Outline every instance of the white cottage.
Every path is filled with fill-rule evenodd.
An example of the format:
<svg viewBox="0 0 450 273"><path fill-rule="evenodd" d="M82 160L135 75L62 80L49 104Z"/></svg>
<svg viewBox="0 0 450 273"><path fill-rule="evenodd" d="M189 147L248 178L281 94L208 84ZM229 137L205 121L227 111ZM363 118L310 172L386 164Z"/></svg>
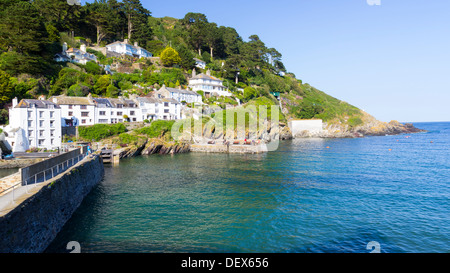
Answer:
<svg viewBox="0 0 450 273"><path fill-rule="evenodd" d="M179 102L179 103L183 102L190 103L197 103L202 104L202 96L196 92L189 90L184 90L180 88L170 88L163 85L159 90L155 92L155 97L160 98L170 98L175 100Z"/></svg>
<svg viewBox="0 0 450 273"><path fill-rule="evenodd" d="M209 97L213 95L222 96L232 96L232 94L227 90L225 86L223 86L223 81L217 78L210 75L209 69L206 74L201 73L197 75L196 74L194 69L192 77L189 80L189 87L194 91L204 91L205 97Z"/></svg>
<svg viewBox="0 0 450 273"><path fill-rule="evenodd" d="M128 43L127 39L126 39L122 42L119 41L106 45L107 53L108 56L108 52L112 52L116 54L122 55L126 55L139 58L145 58L152 57L152 53L151 53L143 48L138 46L137 42L136 42L132 45Z"/></svg>
<svg viewBox="0 0 450 273"><path fill-rule="evenodd" d="M38 100L32 99L22 99L19 103L15 97L13 100L13 104L9 111L10 128L9 131L14 133L16 137L10 143L13 148L13 152L17 152L25 150L28 146L33 147L51 149L55 149L61 146L61 108L56 104L42 98Z"/></svg>

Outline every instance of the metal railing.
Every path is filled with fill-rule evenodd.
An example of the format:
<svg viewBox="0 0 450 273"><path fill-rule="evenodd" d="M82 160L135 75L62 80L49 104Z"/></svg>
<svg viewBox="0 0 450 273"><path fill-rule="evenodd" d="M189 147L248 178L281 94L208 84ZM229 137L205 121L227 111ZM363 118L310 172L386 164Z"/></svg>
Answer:
<svg viewBox="0 0 450 273"><path fill-rule="evenodd" d="M29 177L24 179L25 180L21 182L26 186L30 184L35 184L45 182L65 171L79 162L86 156L85 154L81 154L77 156L67 160L52 167L35 174Z"/></svg>
<svg viewBox="0 0 450 273"><path fill-rule="evenodd" d="M5 201L4 198L11 198L12 202L14 202L17 194L16 191L20 190L23 192L29 193L29 186L34 184L33 187L37 187L38 184L45 182L66 171L84 159L88 155L86 154L82 153L78 155L61 163L59 163L47 169L35 174L16 184L0 192L0 203ZM13 176L17 175L17 173L3 178L0 180L5 180ZM10 197L6 195L12 195Z"/></svg>

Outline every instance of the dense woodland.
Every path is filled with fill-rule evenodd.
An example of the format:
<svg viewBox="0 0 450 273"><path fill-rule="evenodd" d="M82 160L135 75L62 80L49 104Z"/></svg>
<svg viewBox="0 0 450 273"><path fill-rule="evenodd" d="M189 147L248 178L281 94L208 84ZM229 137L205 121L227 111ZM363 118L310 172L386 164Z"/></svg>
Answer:
<svg viewBox="0 0 450 273"><path fill-rule="evenodd" d="M287 73L282 60L282 54L274 48L268 48L256 34L244 39L234 28L221 26L209 21L206 15L198 13L188 13L181 19L167 17L155 18L151 16L151 11L145 8L139 0L99 0L83 5L69 5L67 0L0 0L0 76L0 124L7 122L7 106L13 98L35 98L41 95L47 96L64 94L72 96L84 96L90 93L96 96L116 97L126 96L130 93L145 95L164 84L171 87L187 85L187 79L191 74L195 64L194 58L203 59L213 75L224 79L224 83L242 103L262 97L268 98L271 103L278 103L270 92L281 92L283 105L288 111L288 115L299 118L321 118L327 120L357 118L360 112L357 108L329 96L300 81L291 73ZM79 48L82 43L92 46L102 47L114 41L122 41L126 39L137 43L160 58L160 63L154 63L146 58L141 60L108 58L98 51L87 49L98 57L99 64L90 62L85 65L54 62L54 55L62 51L62 45L65 41L70 47ZM141 68L129 73L106 74L101 65L116 63L126 64L141 63ZM223 107L227 104L236 104L236 100L228 98L213 98L205 99L205 103L216 103ZM245 92L236 91L241 87Z"/></svg>

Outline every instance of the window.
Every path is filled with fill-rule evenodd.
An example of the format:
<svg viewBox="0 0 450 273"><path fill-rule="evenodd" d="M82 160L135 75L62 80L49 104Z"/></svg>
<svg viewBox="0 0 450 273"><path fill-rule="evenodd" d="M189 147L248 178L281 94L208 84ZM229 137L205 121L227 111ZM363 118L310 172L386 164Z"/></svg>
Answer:
<svg viewBox="0 0 450 273"><path fill-rule="evenodd" d="M33 132L34 131L30 130L28 132L28 137L32 137Z"/></svg>
<svg viewBox="0 0 450 273"><path fill-rule="evenodd" d="M134 122L138 120L135 118L133 118L132 121L134 121Z"/></svg>
<svg viewBox="0 0 450 273"><path fill-rule="evenodd" d="M80 105L80 109L87 109L87 105Z"/></svg>
<svg viewBox="0 0 450 273"><path fill-rule="evenodd" d="M135 111L130 111L130 115L133 115L131 116L135 115Z"/></svg>
<svg viewBox="0 0 450 273"><path fill-rule="evenodd" d="M32 116L32 111L28 111L28 118L31 118Z"/></svg>
<svg viewBox="0 0 450 273"><path fill-rule="evenodd" d="M99 123L106 123L109 121L106 119L99 119Z"/></svg>
<svg viewBox="0 0 450 273"><path fill-rule="evenodd" d="M99 115L103 116L107 114L106 113L105 111L101 111L100 110Z"/></svg>
<svg viewBox="0 0 450 273"><path fill-rule="evenodd" d="M53 128L54 128L54 121L50 121L50 127Z"/></svg>
<svg viewBox="0 0 450 273"><path fill-rule="evenodd" d="M50 136L53 137L54 137L54 134L55 130L50 130Z"/></svg>
<svg viewBox="0 0 450 273"><path fill-rule="evenodd" d="M44 140L43 139L39 139L38 142L39 145L43 145L44 144Z"/></svg>
<svg viewBox="0 0 450 273"><path fill-rule="evenodd" d="M169 107L169 103L168 102L164 102L164 107Z"/></svg>
<svg viewBox="0 0 450 273"><path fill-rule="evenodd" d="M89 116L89 112L81 112L81 116L84 117L88 117Z"/></svg>
<svg viewBox="0 0 450 273"><path fill-rule="evenodd" d="M39 118L43 118L44 116L44 111L39 111Z"/></svg>
<svg viewBox="0 0 450 273"><path fill-rule="evenodd" d="M164 113L169 113L169 109L164 109Z"/></svg>
<svg viewBox="0 0 450 273"><path fill-rule="evenodd" d="M118 103L117 108L123 108L123 104L119 104Z"/></svg>
<svg viewBox="0 0 450 273"><path fill-rule="evenodd" d="M32 121L28 121L28 127L32 127Z"/></svg>
<svg viewBox="0 0 450 273"><path fill-rule="evenodd" d="M44 126L44 121L42 120L39 121L39 126L42 127Z"/></svg>
<svg viewBox="0 0 450 273"><path fill-rule="evenodd" d="M52 146L54 143L54 139L51 139L50 142Z"/></svg>
<svg viewBox="0 0 450 273"><path fill-rule="evenodd" d="M39 133L39 137L43 137L44 135L44 130L40 130Z"/></svg>
<svg viewBox="0 0 450 273"><path fill-rule="evenodd" d="M54 118L54 111L50 111L50 118Z"/></svg>
<svg viewBox="0 0 450 273"><path fill-rule="evenodd" d="M73 106L71 105L68 106L69 109L73 109Z"/></svg>
<svg viewBox="0 0 450 273"><path fill-rule="evenodd" d="M68 116L73 116L73 112L71 110L69 113L68 111Z"/></svg>
<svg viewBox="0 0 450 273"><path fill-rule="evenodd" d="M114 111L111 111L111 115L114 115Z"/></svg>
<svg viewBox="0 0 450 273"><path fill-rule="evenodd" d="M117 116L122 116L122 112L117 112Z"/></svg>
<svg viewBox="0 0 450 273"><path fill-rule="evenodd" d="M81 123L84 124L86 124L86 120L84 119L82 119Z"/></svg>
<svg viewBox="0 0 450 273"><path fill-rule="evenodd" d="M165 120L167 120L167 116L164 115L163 118Z"/></svg>

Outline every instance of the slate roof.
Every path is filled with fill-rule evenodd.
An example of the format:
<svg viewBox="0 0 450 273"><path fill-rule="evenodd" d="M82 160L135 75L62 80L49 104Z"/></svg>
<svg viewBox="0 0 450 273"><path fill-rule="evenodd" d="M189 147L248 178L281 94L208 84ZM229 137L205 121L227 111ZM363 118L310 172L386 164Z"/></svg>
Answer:
<svg viewBox="0 0 450 273"><path fill-rule="evenodd" d="M94 105L93 101L91 100L87 97L78 97L66 96L62 95L60 96L56 96L52 97L52 101L55 101L56 99L56 104L61 105Z"/></svg>
<svg viewBox="0 0 450 273"><path fill-rule="evenodd" d="M56 104L50 101L46 100L27 99L23 99L14 107L17 108L32 108L33 106L36 108L42 108L44 109L49 108L50 105L54 107L52 108L59 109L61 108Z"/></svg>

